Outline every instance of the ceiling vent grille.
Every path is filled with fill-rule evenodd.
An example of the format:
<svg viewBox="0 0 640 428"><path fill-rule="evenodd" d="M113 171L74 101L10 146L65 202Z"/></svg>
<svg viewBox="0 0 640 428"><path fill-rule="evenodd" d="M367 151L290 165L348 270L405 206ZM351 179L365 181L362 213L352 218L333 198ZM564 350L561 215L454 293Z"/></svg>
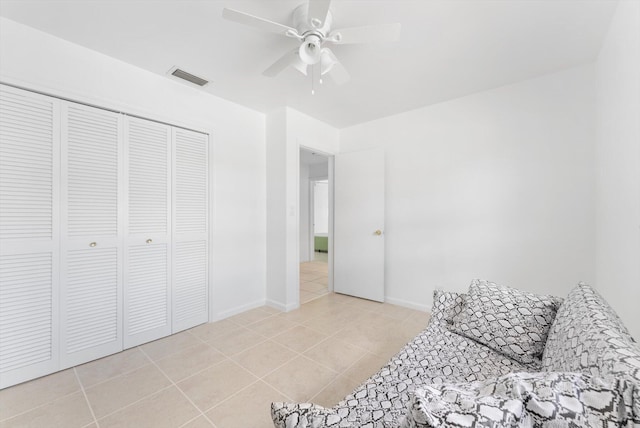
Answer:
<svg viewBox="0 0 640 428"><path fill-rule="evenodd" d="M176 67L172 70L170 74L178 78L182 79L199 86L205 86L210 82L205 79L199 77L180 69Z"/></svg>

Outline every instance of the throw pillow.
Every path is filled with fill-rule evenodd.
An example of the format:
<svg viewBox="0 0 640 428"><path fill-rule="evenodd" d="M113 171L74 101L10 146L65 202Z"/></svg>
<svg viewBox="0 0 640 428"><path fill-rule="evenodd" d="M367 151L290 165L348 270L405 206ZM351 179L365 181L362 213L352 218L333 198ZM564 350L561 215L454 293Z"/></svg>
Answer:
<svg viewBox="0 0 640 428"><path fill-rule="evenodd" d="M496 284L488 281L474 279L471 284L466 299L466 307L453 321L452 331L481 343L499 352L524 364L528 364L539 361L542 355L549 330L562 299L546 295L539 295Z"/></svg>
<svg viewBox="0 0 640 428"><path fill-rule="evenodd" d="M463 293L451 292L440 290L435 290L433 294L433 303L430 321L432 323L440 324L446 327L451 325L455 317L461 313L464 308L466 300L466 294Z"/></svg>
<svg viewBox="0 0 640 428"><path fill-rule="evenodd" d="M619 349L633 344L634 340L616 313L606 301L594 288L584 283L579 283L568 295L558 311L549 333L542 358L542 369L549 371L566 371L583 372L595 375L603 375L607 374L603 357L608 350Z"/></svg>
<svg viewBox="0 0 640 428"><path fill-rule="evenodd" d="M464 384L452 384L430 385L414 391L401 424L402 428L449 427L539 427L548 428L560 426L580 427L611 426L633 428L633 416L631 407L624 401L620 391L625 380L605 380L578 373L538 372L534 373L512 373L487 381Z"/></svg>
<svg viewBox="0 0 640 428"><path fill-rule="evenodd" d="M310 403L289 403L275 402L271 404L271 415L275 428L313 428L336 427L343 427L348 428L353 426L347 420L348 410L346 414L341 414L339 409L324 408L324 407Z"/></svg>

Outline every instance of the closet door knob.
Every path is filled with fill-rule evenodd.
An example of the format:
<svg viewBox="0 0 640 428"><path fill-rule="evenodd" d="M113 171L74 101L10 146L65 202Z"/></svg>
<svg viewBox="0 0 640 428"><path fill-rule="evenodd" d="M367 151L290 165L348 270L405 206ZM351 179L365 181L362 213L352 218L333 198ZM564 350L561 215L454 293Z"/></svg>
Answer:
<svg viewBox="0 0 640 428"><path fill-rule="evenodd" d="M97 245L97 243L96 242L92 242L88 245L91 247L96 247Z"/></svg>
<svg viewBox="0 0 640 428"><path fill-rule="evenodd" d="M152 239L147 239L146 242L147 244L151 244L152 243Z"/></svg>

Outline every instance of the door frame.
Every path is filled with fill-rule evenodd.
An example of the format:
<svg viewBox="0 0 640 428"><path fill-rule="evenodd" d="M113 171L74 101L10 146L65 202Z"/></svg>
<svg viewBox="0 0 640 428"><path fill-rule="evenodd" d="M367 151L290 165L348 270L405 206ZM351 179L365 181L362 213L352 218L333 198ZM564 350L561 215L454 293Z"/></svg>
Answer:
<svg viewBox="0 0 640 428"><path fill-rule="evenodd" d="M328 161L328 173L326 178L328 182L328 242L327 246L328 256L328 291L333 293L333 267L334 263L333 254L333 241L334 207L334 154L329 153L306 146L302 144L298 144L298 154L297 171L296 175L298 183L297 202L297 212L298 214L296 240L298 246L297 251L298 256L296 270L299 270L300 258L300 219L299 215L300 211L300 161L299 156L302 149L315 152L326 157ZM308 179L310 188L309 195L309 215L311 220L313 216L313 188L312 180ZM309 232L310 236L310 244L311 256L313 256L315 251L314 247L313 230L313 224L310 222ZM300 304L300 299L298 293L298 307ZM297 285L299 288L299 280Z"/></svg>

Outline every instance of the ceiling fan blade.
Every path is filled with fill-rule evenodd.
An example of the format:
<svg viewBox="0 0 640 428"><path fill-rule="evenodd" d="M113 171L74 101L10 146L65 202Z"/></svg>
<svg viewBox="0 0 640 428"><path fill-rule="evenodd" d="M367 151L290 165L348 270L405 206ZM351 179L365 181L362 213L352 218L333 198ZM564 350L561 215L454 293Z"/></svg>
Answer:
<svg viewBox="0 0 640 428"><path fill-rule="evenodd" d="M382 42L390 42L399 40L401 27L400 23L396 23L392 24L387 24L346 28L332 31L326 41L327 41L337 44L352 44L359 43Z"/></svg>
<svg viewBox="0 0 640 428"><path fill-rule="evenodd" d="M291 37L299 37L296 29L279 23L238 11L232 9L224 8L222 16L226 19L232 21L259 29L266 31Z"/></svg>
<svg viewBox="0 0 640 428"><path fill-rule="evenodd" d="M263 71L262 75L269 77L275 77L286 68L290 65L295 64L298 60L298 49L294 50L286 53L269 67Z"/></svg>
<svg viewBox="0 0 640 428"><path fill-rule="evenodd" d="M324 23L328 14L329 9L331 0L309 0L308 9L308 19L311 24L316 28L320 28Z"/></svg>

